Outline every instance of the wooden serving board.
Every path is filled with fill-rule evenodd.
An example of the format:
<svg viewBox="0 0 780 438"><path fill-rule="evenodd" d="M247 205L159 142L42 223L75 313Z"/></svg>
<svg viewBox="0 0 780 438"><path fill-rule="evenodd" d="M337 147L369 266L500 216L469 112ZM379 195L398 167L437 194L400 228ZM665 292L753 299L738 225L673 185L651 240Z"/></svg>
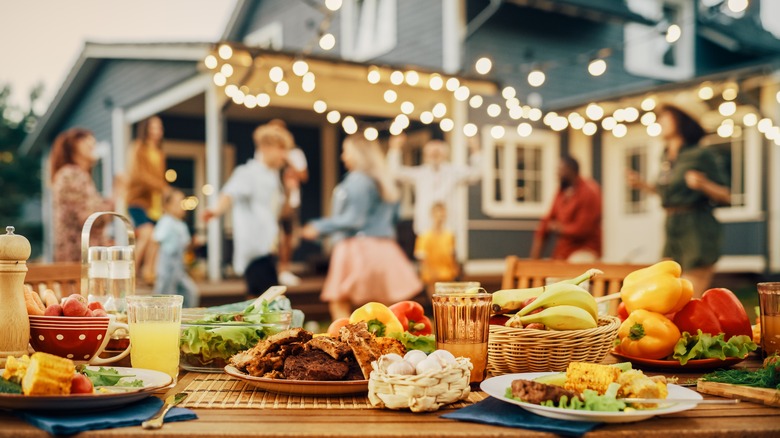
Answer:
<svg viewBox="0 0 780 438"><path fill-rule="evenodd" d="M758 388L731 384L703 381L699 380L697 384L697 392L729 398L739 399L753 402L775 407L780 407L780 390L765 388Z"/></svg>

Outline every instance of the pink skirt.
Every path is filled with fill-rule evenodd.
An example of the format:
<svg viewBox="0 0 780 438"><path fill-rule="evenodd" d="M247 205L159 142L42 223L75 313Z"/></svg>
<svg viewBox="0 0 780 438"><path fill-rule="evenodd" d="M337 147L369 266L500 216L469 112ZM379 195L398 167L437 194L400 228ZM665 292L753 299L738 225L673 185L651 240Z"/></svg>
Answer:
<svg viewBox="0 0 780 438"><path fill-rule="evenodd" d="M387 238L365 237L351 237L338 242L332 252L329 269L320 299L325 302L336 301L348 301L357 306L374 301L388 305L401 301L411 299L421 291L423 287L412 264L395 241Z"/></svg>

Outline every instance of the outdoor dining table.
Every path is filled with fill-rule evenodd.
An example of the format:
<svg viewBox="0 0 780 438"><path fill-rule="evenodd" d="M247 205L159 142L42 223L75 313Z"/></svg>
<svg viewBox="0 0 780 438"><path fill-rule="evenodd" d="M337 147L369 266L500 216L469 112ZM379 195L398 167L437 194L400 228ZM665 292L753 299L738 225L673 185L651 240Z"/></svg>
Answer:
<svg viewBox="0 0 780 438"><path fill-rule="evenodd" d="M328 397L327 401L317 397L289 396L281 397L245 386L256 400L247 401L246 397L231 398L219 393L234 391L240 381L225 374L203 374L182 371L175 387L156 396L161 397L186 390L191 394L185 405L198 413L198 420L166 423L161 430L143 430L140 426L83 432L77 437L186 437L190 438L235 436L282 437L426 437L516 437L520 435L530 437L555 435L530 430L457 421L439 418L443 413L452 412L451 408L429 413L375 409L365 403L365 396ZM649 437L653 436L678 437L780 437L780 409L749 402L744 402L734 405L700 405L693 409L638 422L622 424L604 424L587 433L585 437ZM43 437L49 434L26 423L9 412L0 412L0 437ZM650 375L662 374L678 377L681 383L699 377L701 373L679 373L646 371ZM762 363L755 355L736 366L756 369ZM477 390L473 395L473 400L480 400L488 396ZM608 354L603 363L618 362L615 358ZM718 399L719 397L704 395L704 399ZM262 408L257 404L260 399L265 400Z"/></svg>

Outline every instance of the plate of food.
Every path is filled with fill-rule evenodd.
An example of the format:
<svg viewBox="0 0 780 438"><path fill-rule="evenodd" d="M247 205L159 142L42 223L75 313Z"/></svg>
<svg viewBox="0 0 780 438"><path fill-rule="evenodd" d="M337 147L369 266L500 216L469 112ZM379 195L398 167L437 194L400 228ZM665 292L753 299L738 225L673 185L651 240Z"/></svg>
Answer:
<svg viewBox="0 0 780 438"><path fill-rule="evenodd" d="M168 374L158 371L138 368L120 367L102 368L88 365L85 369L96 374L106 372L114 376L103 381L90 379L106 385L95 385L93 393L85 393L62 395L29 395L0 393L0 409L13 410L52 410L63 411L107 409L122 406L151 396L154 392L163 390L172 383L172 379Z"/></svg>
<svg viewBox="0 0 780 438"><path fill-rule="evenodd" d="M565 420L616 423L624 423L640 421L656 416L679 412L695 408L702 396L692 390L671 384L665 385L668 392L664 402L655 404L635 404L627 403L615 397L617 389L609 389L605 395L598 395L594 392L586 395L586 390L579 393L582 403L579 398L576 404L572 401L567 408L554 406L568 403L562 396L577 397L577 392L570 392L559 386L541 383L534 380L535 379L561 375L561 373L547 372L508 374L487 379L481 383L480 388L489 395L505 402L517 405L528 411L546 417ZM601 400L589 400L590 395L594 395ZM603 410L581 410L586 408ZM572 408L577 404L584 407ZM620 386L616 382L611 384Z"/></svg>
<svg viewBox="0 0 780 438"><path fill-rule="evenodd" d="M368 378L373 368L372 363L385 354L391 353L404 354L406 350L400 341L385 337L377 337L370 333L364 321L341 328L340 337L318 336L301 328L292 328L273 335L261 341L252 348L232 356L229 364L224 369L227 374L250 383L266 391L286 394L323 396L364 393L368 393Z"/></svg>
<svg viewBox="0 0 780 438"><path fill-rule="evenodd" d="M662 370L685 371L694 371L711 370L729 367L745 360L748 356L742 357L727 357L724 359L715 358L697 359L691 359L683 366L679 360L660 360L648 359L631 356L626 355L616 350L612 350L610 353L617 358L631 362L633 365L644 368Z"/></svg>
<svg viewBox="0 0 780 438"><path fill-rule="evenodd" d="M240 371L233 366L229 365L225 367L225 371L228 375L247 382L259 388L269 392L292 395L307 395L318 396L343 395L367 393L368 389L368 380L334 381L294 380L274 378L256 377Z"/></svg>

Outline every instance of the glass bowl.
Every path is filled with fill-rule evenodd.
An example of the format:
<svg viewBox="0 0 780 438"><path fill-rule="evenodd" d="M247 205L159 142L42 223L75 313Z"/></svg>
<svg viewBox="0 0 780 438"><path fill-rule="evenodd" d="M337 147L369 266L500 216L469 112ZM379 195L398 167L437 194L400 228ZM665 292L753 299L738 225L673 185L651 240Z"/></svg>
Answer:
<svg viewBox="0 0 780 438"><path fill-rule="evenodd" d="M180 336L180 367L188 371L222 373L232 355L253 347L260 341L272 335L290 328L293 312L289 310L279 310L262 313L222 312L212 312L207 309L183 309Z"/></svg>

